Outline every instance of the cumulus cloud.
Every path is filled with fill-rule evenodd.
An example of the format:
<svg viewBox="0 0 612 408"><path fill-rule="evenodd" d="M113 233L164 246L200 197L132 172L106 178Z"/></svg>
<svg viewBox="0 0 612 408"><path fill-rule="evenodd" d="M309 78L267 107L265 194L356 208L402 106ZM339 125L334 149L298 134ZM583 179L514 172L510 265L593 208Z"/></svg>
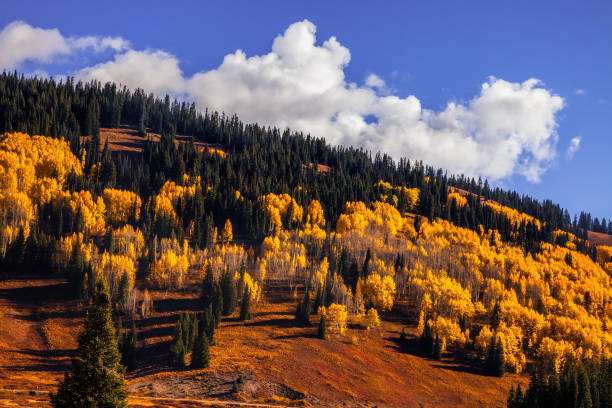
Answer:
<svg viewBox="0 0 612 408"><path fill-rule="evenodd" d="M125 50L115 54L111 60L75 72L76 79L118 82L132 88L139 87L159 95L168 93L195 101L200 109L208 108L237 114L245 121L290 128L323 137L331 143L358 146L391 154L394 158L406 157L470 176L480 175L499 180L518 174L530 181L537 182L556 156L557 134L557 114L564 106L564 99L546 89L536 78L517 83L492 77L483 83L478 93L465 103L450 102L439 112L423 108L419 99L413 95L403 97L391 94L384 80L375 74L369 75L361 85L347 80L344 71L351 58L351 52L334 37L317 44L315 25L306 20L291 25L274 39L271 51L263 55L248 56L241 49L227 55L218 67L189 76L184 75L175 56L160 50Z"/></svg>
<svg viewBox="0 0 612 408"><path fill-rule="evenodd" d="M385 81L381 78L375 74L371 74L366 77L365 84L366 86L377 90L380 94L387 95L391 92Z"/></svg>
<svg viewBox="0 0 612 408"><path fill-rule="evenodd" d="M90 48L95 52L101 52L110 49L116 52L119 52L130 48L130 42L120 37L108 37L86 36L84 37L72 37L68 38L68 43L70 44L72 49L77 49L82 50Z"/></svg>
<svg viewBox="0 0 612 408"><path fill-rule="evenodd" d="M79 70L76 74L77 79L85 81L96 79L102 82L115 82L134 88L141 88L147 91L160 95L168 93L176 95L184 92L186 84L183 74L179 67L179 61L173 56L163 51L143 51L129 50L124 53L115 55L113 60Z"/></svg>
<svg viewBox="0 0 612 408"><path fill-rule="evenodd" d="M567 149L567 156L570 160L571 159L579 149L581 144L581 137L575 137L570 140L570 144Z"/></svg>
<svg viewBox="0 0 612 408"><path fill-rule="evenodd" d="M93 36L81 37L65 37L56 29L45 29L32 26L22 21L15 21L4 27L0 33L0 69L14 69L28 59L42 63L50 63L56 57L73 53L73 51L91 49L96 53L108 49L118 52L128 48L130 43L118 37L97 37Z"/></svg>

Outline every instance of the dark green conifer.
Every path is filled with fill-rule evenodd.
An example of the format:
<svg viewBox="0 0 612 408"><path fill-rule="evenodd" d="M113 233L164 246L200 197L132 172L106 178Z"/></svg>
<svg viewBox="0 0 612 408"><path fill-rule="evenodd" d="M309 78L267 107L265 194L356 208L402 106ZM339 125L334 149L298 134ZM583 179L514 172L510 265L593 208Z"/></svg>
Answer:
<svg viewBox="0 0 612 408"><path fill-rule="evenodd" d="M304 326L308 326L310 323L310 299L309 290L306 288L305 294L303 300L299 301L296 307L295 318L297 324Z"/></svg>
<svg viewBox="0 0 612 408"><path fill-rule="evenodd" d="M251 318L251 292L248 288L244 288L244 293L242 299L240 311L240 319L241 321L250 320Z"/></svg>
<svg viewBox="0 0 612 408"><path fill-rule="evenodd" d="M119 347L121 354L121 364L129 371L134 370L137 366L136 346L137 340L137 332L135 322L136 321L132 320L132 324L131 331L127 334L122 334L119 342L121 347Z"/></svg>
<svg viewBox="0 0 612 408"><path fill-rule="evenodd" d="M209 353L209 345L208 338L205 332L203 332L198 335L195 342L194 347L192 354L191 365L192 368L207 368L209 365L210 356Z"/></svg>
<svg viewBox="0 0 612 408"><path fill-rule="evenodd" d="M322 315L320 319L319 325L318 328L318 338L323 339L327 339L327 335L326 322L325 315Z"/></svg>
<svg viewBox="0 0 612 408"><path fill-rule="evenodd" d="M501 320L500 316L501 310L499 302L499 300L497 300L494 305L491 316L491 329L496 330Z"/></svg>
<svg viewBox="0 0 612 408"><path fill-rule="evenodd" d="M236 287L233 275L228 268L223 275L221 281L221 286L223 294L223 308L222 315L227 316L231 315L234 311L236 306Z"/></svg>
<svg viewBox="0 0 612 408"><path fill-rule="evenodd" d="M72 361L71 372L66 374L57 392L51 395L51 403L56 408L91 408L113 408L126 407L126 392L124 382L124 369L121 365L117 344L116 332L111 317L111 305L107 284L101 279L97 284L92 304L88 314L84 329L79 336L78 343L77 356Z"/></svg>
<svg viewBox="0 0 612 408"><path fill-rule="evenodd" d="M436 360L441 360L442 346L441 341L438 334L436 334L435 337L433 345L433 355Z"/></svg>
<svg viewBox="0 0 612 408"><path fill-rule="evenodd" d="M219 327L218 326L221 320L221 316L223 311L224 301L223 291L220 284L216 284L213 296L212 309L215 319L215 327Z"/></svg>
<svg viewBox="0 0 612 408"><path fill-rule="evenodd" d="M505 369L505 365L503 348L503 344L497 340L496 336L494 335L491 340L487 356L485 360L485 369L488 375L500 377L504 376Z"/></svg>
<svg viewBox="0 0 612 408"><path fill-rule="evenodd" d="M205 333L208 338L209 344L214 344L215 319L215 317L211 307L208 307L200 316L200 321L199 328L201 332Z"/></svg>
<svg viewBox="0 0 612 408"><path fill-rule="evenodd" d="M181 318L177 323L174 331L173 338L170 345L170 356L173 363L180 367L185 367L185 362L186 348L184 342L184 338L183 323Z"/></svg>

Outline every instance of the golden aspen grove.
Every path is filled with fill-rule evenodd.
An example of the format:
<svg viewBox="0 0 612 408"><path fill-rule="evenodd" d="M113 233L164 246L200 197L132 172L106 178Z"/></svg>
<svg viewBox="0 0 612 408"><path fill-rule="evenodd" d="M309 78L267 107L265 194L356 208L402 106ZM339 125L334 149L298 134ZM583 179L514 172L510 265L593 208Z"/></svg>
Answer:
<svg viewBox="0 0 612 408"><path fill-rule="evenodd" d="M241 122L219 113L196 114L188 105L105 83L59 83L4 73L0 78L2 99L29 86L63 103L58 93L89 108L58 115L28 116L29 126L7 113L0 141L0 253L4 297L16 284L36 298L29 336L41 336L40 360L48 358L57 382L71 364L65 355L87 338L75 335L90 308L108 298L119 362L125 371L128 399L166 396L206 401L217 399L291 406L371 406L505 406L510 389L513 403L519 400L513 388L546 375L558 379L582 361L596 379L598 408L612 400L609 377L612 358L612 246L590 242L591 216L583 213L578 222L557 205L514 194L464 176L449 176L424 164L378 154L374 159L362 150L330 146L322 139ZM0 369L0 382L54 392L56 382L38 383L39 370L27 357L19 356L17 323L18 303L0 302L0 363L16 357L21 368ZM122 133L140 138L139 152L126 153L113 137ZM33 136L12 129L30 130ZM312 163L326 165L324 172Z"/></svg>

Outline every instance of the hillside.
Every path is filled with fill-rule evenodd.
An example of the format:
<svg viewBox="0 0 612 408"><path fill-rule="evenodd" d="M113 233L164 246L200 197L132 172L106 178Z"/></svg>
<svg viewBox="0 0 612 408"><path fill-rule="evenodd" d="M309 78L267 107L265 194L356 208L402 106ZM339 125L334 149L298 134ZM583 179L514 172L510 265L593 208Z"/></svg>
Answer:
<svg viewBox="0 0 612 408"><path fill-rule="evenodd" d="M265 402L283 405L300 405L303 401L312 406L412 406L503 407L508 388L518 382L525 384L527 379L512 375L500 379L479 375L466 363L460 363L450 354L441 361L421 357L417 347L402 349L399 344L399 335L404 325L393 321L384 322L382 330L370 333L355 329L331 341L323 341L316 338L316 327L300 328L293 324L294 300L278 298L278 291L270 288L271 300L258 306L253 320L245 323L230 317L220 325L212 351L213 363L207 370L175 370L157 350L158 346L169 341L173 322L177 320L180 312L189 311L197 301L191 293L194 287L184 292L163 294L156 292L155 313L147 319L137 319L141 367L127 376L130 395L197 399L212 399ZM5 389L38 390L38 396L5 392L0 395L6 406L9 401L24 406L47 406L45 391L52 391L68 365L76 344L74 338L82 322L83 310L76 302L64 302L64 296L68 285L65 279L39 279L6 280L0 284L0 304L4 313L0 334L0 381ZM240 376L246 379L238 396L232 397L230 393L231 383ZM180 403L166 402L163 406L180 407ZM413 333L415 328L412 324L408 330Z"/></svg>
<svg viewBox="0 0 612 408"><path fill-rule="evenodd" d="M612 333L612 246L608 245L607 222L585 213L573 219L560 205L492 187L487 182L445 172L405 158L396 163L389 156L327 144L324 139L251 124L214 112L199 113L191 106L112 85L59 83L4 74L0 79L1 124L7 132L0 135L0 389L0 397L21 405L43 406L66 372L93 370L117 390L123 390L122 364L130 400L135 406L262 405L358 406L504 406L518 383L524 387L535 373L526 401L519 393L517 408L531 400L537 387L561 377L560 387L576 390L575 401L595 400L599 407L611 404ZM68 388L72 399L82 387ZM86 322L87 336L77 336Z"/></svg>

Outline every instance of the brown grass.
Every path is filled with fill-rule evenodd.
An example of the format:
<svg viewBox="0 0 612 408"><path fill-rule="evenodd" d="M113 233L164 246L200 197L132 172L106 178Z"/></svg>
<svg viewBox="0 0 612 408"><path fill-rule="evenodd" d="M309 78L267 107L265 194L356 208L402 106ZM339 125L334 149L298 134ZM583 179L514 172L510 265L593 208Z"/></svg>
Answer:
<svg viewBox="0 0 612 408"><path fill-rule="evenodd" d="M210 368L203 370L177 370L169 366L164 351L179 313L185 310L197 310L196 286L183 293L150 291L157 304L152 317L138 320L139 340L139 369L127 375L128 388L131 395L182 398L234 400L297 406L357 406L406 407L423 405L429 407L504 407L509 386L527 381L525 376L508 375L501 379L484 376L458 361L453 355L445 355L442 362L420 357L413 349L403 350L398 343L399 334L405 326L411 334L415 328L403 325L399 316L390 321L384 321L381 331L367 331L357 328L349 328L344 336L334 336L325 341L316 338L316 325L305 328L294 326L293 317L295 302L268 292L267 298L274 300L257 304L252 321L240 323L234 315L223 320L216 334L216 345L211 347L212 363ZM5 312L0 331L0 388L20 389L53 390L69 365L69 361L83 317L76 302L57 299L27 301L29 291L62 284L62 280L0 281L0 306ZM15 393L0 393L0 402L20 406L47 406L46 397ZM133 400L134 406L159 406L176 407L199 406L185 402ZM45 304L40 319L30 319L38 304ZM231 394L232 382L243 377L237 394Z"/></svg>
<svg viewBox="0 0 612 408"><path fill-rule="evenodd" d="M612 235L596 232L591 231L587 231L588 239L590 242L596 245L601 245L612 246Z"/></svg>
<svg viewBox="0 0 612 408"><path fill-rule="evenodd" d="M331 169L331 167L326 165L321 164L317 164L316 169L317 173L322 174L327 174ZM304 164L302 166L303 172L306 173L308 169L313 167L315 163L309 163L308 165Z"/></svg>
<svg viewBox="0 0 612 408"><path fill-rule="evenodd" d="M113 152L119 152L136 153L142 151L146 139L139 136L138 131L134 126L122 125L118 128L100 128L100 140L102 147L108 139L109 149ZM205 143L200 141L194 140L194 147L199 151L206 149L223 150L221 146ZM188 143L192 137L186 135L176 135L175 142L177 146L182 143ZM150 131L147 135L152 141L159 142L161 135ZM83 137L84 141L90 137Z"/></svg>

